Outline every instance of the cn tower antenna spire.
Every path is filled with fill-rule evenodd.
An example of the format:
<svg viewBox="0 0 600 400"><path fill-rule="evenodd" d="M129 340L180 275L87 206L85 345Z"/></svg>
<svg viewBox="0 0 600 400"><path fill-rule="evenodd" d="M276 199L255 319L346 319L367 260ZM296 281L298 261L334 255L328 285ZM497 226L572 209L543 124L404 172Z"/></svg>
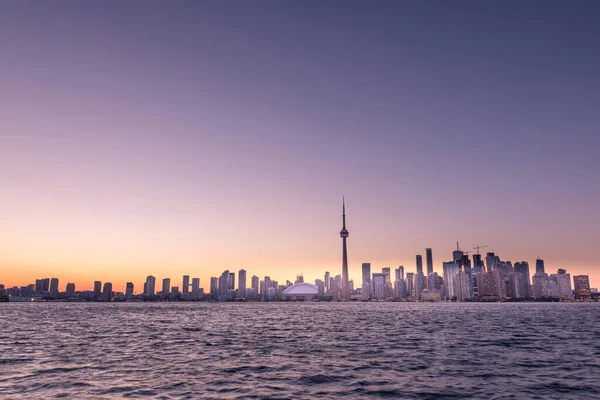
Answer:
<svg viewBox="0 0 600 400"><path fill-rule="evenodd" d="M343 229L346 229L345 220L345 198L343 195Z"/></svg>

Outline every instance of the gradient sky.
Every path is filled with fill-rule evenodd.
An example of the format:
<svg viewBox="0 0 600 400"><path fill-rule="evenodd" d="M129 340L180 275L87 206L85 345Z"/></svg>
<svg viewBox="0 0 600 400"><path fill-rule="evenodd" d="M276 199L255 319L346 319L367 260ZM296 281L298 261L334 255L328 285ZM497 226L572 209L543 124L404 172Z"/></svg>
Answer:
<svg viewBox="0 0 600 400"><path fill-rule="evenodd" d="M62 291L66 282L76 282L78 289L92 288L92 280L111 281L119 292L130 279L139 293L146 275L171 278L178 285L182 273L200 277L202 288L224 269L271 277L282 282L302 272L308 281L320 278L325 270L341 274L341 197L347 196L350 276L360 283L360 263L371 262L373 270L401 265L414 272L416 255L433 246L435 270L441 273L441 263L448 260L457 240L464 249L486 244L504 260L529 261L533 271L536 257L545 258L547 273L564 267L572 274L588 273L593 287L599 286L600 200L600 2L591 1L218 1L3 1L0 10L0 284L25 285L40 277L60 277Z"/></svg>

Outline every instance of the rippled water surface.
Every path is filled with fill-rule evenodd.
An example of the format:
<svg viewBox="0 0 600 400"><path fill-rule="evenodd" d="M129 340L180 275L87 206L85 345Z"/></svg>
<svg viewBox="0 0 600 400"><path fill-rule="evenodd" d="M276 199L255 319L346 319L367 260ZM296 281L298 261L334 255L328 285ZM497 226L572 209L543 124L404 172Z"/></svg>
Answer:
<svg viewBox="0 0 600 400"><path fill-rule="evenodd" d="M10 303L0 305L2 328L0 336L0 398L46 398L51 397L98 398L130 397L147 398L374 398L383 397L401 399L600 399L600 304L515 304L371 303L353 304L331 303L250 303L246 304L166 303L75 304L71 303Z"/></svg>

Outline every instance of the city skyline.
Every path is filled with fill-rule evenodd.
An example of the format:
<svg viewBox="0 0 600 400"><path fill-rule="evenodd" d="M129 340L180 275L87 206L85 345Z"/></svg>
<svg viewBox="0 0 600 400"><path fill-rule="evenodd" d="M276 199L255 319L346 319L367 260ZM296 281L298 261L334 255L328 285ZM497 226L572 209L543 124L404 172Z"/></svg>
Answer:
<svg viewBox="0 0 600 400"><path fill-rule="evenodd" d="M0 278L6 285L21 284L43 276L57 276L85 287L100 276L118 289L146 274L199 276L203 285L222 270L243 268L280 279L302 273L311 277L339 268L339 200L343 193L349 200L352 236L348 238L349 275L357 282L363 261L379 267L412 266L418 253L427 269L425 248L433 248L434 270L440 272L440 255L457 240L468 248L480 245L516 260L544 259L553 270L562 268L600 282L596 247L600 239L597 200L600 196L599 157L600 56L592 50L600 39L597 3L531 2L436 2L435 8L420 2L333 2L326 8L316 2L178 2L174 4L134 2L112 6L67 1L58 8L53 3L7 2L0 13L0 47L3 51L0 87L7 100L0 109L1 196L0 201Z"/></svg>

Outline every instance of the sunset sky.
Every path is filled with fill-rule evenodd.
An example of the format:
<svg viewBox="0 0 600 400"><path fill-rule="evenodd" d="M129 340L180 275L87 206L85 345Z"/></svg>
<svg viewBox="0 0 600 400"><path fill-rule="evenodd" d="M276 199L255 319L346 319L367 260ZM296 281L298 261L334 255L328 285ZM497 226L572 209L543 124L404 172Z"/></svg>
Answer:
<svg viewBox="0 0 600 400"><path fill-rule="evenodd" d="M486 244L504 260L529 261L533 275L536 257L544 258L549 274L563 267L572 275L589 274L592 287L600 287L600 1L214 1L5 1L0 6L0 282L8 286L32 284L36 278L59 277L61 291L68 282L75 282L78 290L92 289L93 280L110 281L118 292L131 280L139 293L148 274L180 284L182 274L200 277L202 288L225 269L286 281L302 273L307 281L341 273L341 202L346 196L350 276L359 284L361 262L371 262L373 271L389 266L415 271L415 255L432 246L437 273L459 241L463 250Z"/></svg>

